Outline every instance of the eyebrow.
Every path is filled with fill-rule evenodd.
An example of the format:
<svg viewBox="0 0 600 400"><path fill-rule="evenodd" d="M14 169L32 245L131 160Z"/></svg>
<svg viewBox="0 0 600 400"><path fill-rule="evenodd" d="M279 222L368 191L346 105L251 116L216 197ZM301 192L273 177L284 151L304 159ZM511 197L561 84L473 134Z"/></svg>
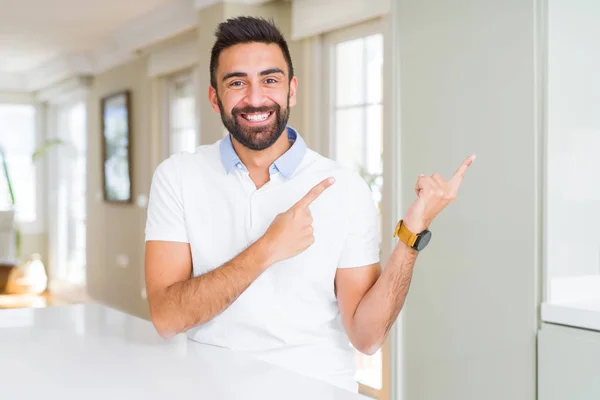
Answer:
<svg viewBox="0 0 600 400"><path fill-rule="evenodd" d="M224 75L224 76L222 79L223 82L230 78L235 77L247 77L247 74L242 72L232 72Z"/></svg>
<svg viewBox="0 0 600 400"><path fill-rule="evenodd" d="M248 77L247 73L241 72L232 72L225 74L221 81L225 81L228 79L235 77ZM281 69L277 68L271 68L260 72L260 75L263 76L274 74L280 74L284 75L284 73Z"/></svg>
<svg viewBox="0 0 600 400"><path fill-rule="evenodd" d="M263 76L267 75L276 74L278 73L284 75L284 73L281 69L277 68L272 68L261 72L260 75Z"/></svg>

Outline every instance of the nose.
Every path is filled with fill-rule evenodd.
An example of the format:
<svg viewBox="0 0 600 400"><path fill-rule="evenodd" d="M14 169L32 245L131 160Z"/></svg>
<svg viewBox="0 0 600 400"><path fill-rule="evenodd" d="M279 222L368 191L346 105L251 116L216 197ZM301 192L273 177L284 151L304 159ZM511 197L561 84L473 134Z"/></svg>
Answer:
<svg viewBox="0 0 600 400"><path fill-rule="evenodd" d="M248 86L247 94L245 99L248 106L259 108L265 104L266 97L264 95L261 85L253 84Z"/></svg>

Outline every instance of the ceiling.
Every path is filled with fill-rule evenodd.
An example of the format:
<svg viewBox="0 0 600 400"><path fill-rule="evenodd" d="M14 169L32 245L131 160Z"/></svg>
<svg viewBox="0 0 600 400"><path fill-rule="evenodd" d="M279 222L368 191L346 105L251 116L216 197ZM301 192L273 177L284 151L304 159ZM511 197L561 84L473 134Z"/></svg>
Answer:
<svg viewBox="0 0 600 400"><path fill-rule="evenodd" d="M273 0L51 0L0 0L1 9L0 16L0 93L34 93L71 77L95 75L132 59L142 49L198 27L197 11L218 2L254 4L268 2Z"/></svg>
<svg viewBox="0 0 600 400"><path fill-rule="evenodd" d="M23 73L59 57L69 54L86 52L111 45L111 36L115 30L126 27L128 22L141 18L163 6L179 0L7 0L3 0L0 15L0 73Z"/></svg>

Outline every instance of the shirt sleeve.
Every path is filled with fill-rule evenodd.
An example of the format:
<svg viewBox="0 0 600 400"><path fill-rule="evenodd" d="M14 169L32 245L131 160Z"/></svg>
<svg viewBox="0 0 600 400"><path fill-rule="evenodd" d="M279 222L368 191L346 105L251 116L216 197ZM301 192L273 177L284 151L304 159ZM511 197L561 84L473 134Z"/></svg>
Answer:
<svg viewBox="0 0 600 400"><path fill-rule="evenodd" d="M347 235L339 263L338 268L348 268L359 267L376 263L380 261L380 242L379 215L370 189L364 180L357 175L352 188L348 210Z"/></svg>
<svg viewBox="0 0 600 400"><path fill-rule="evenodd" d="M185 221L180 176L177 169L174 157L170 157L162 162L155 171L153 177L149 197L145 234L145 241L153 240L181 242L189 242Z"/></svg>

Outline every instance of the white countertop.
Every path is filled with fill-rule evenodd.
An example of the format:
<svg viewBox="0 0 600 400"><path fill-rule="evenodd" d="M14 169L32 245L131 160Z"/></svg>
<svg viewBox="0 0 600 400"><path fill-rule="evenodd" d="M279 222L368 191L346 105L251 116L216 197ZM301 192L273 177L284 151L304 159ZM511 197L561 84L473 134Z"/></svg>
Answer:
<svg viewBox="0 0 600 400"><path fill-rule="evenodd" d="M184 334L168 340L161 339L149 322L97 304L81 304L37 309L20 309L0 310L0 398L5 399L35 399L46 398L66 400L75 399L159 399L188 398L214 400L322 399L357 400L363 397L320 381L305 377L239 353L216 347L201 345L188 340Z"/></svg>

